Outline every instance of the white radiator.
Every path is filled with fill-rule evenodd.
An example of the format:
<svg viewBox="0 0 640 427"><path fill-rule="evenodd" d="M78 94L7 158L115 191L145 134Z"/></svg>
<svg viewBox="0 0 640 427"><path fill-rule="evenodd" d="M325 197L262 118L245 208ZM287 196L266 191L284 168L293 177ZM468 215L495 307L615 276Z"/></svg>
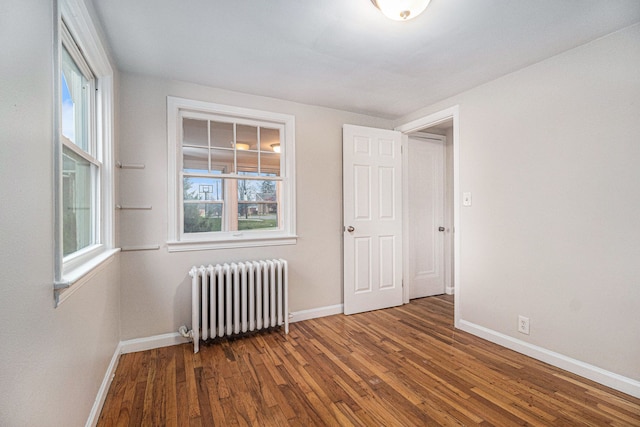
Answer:
<svg viewBox="0 0 640 427"><path fill-rule="evenodd" d="M192 336L194 344L194 353L199 352L199 340L235 335L283 325L288 334L289 317L288 312L288 268L287 261L280 259L274 259L194 267L188 272L192 279Z"/></svg>

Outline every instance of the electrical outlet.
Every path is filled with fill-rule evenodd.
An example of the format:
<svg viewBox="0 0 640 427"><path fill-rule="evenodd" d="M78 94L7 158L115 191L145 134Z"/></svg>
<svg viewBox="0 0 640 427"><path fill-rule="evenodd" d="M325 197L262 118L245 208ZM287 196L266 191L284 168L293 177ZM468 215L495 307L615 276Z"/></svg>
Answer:
<svg viewBox="0 0 640 427"><path fill-rule="evenodd" d="M529 318L521 315L519 315L518 318L518 332L528 335L529 335L530 331L530 325Z"/></svg>

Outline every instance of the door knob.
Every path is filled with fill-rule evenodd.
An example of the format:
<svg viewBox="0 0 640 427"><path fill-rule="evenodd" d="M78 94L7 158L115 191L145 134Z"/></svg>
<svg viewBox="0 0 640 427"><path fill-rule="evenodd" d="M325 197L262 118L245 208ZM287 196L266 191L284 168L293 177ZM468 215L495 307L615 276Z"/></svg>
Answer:
<svg viewBox="0 0 640 427"><path fill-rule="evenodd" d="M440 226L439 228L438 226L438 230L439 232L443 232L445 231L445 227Z"/></svg>
<svg viewBox="0 0 640 427"><path fill-rule="evenodd" d="M348 232L352 232L356 230L355 229L353 226L348 226L347 229Z"/></svg>

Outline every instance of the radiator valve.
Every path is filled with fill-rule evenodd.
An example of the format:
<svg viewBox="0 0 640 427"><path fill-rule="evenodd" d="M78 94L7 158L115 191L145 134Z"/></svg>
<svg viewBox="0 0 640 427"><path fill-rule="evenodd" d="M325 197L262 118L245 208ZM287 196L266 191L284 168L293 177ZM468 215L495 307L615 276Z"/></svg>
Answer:
<svg viewBox="0 0 640 427"><path fill-rule="evenodd" d="M183 337L191 339L193 338L193 330L189 330L188 331L187 326L183 325L178 330L178 331Z"/></svg>

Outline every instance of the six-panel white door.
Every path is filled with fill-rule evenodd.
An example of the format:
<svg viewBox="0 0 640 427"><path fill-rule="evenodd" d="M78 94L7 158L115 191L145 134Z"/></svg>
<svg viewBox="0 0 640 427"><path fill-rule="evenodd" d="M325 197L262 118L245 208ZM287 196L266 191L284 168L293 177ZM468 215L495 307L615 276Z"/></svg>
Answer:
<svg viewBox="0 0 640 427"><path fill-rule="evenodd" d="M444 137L431 137L414 135L408 138L407 151L407 176L408 216L408 258L409 272L408 277L409 295L410 299L442 294L445 293L444 240Z"/></svg>
<svg viewBox="0 0 640 427"><path fill-rule="evenodd" d="M403 301L402 278L402 231L401 132L348 125L343 125L343 177L344 223L344 313L350 314L401 305Z"/></svg>

